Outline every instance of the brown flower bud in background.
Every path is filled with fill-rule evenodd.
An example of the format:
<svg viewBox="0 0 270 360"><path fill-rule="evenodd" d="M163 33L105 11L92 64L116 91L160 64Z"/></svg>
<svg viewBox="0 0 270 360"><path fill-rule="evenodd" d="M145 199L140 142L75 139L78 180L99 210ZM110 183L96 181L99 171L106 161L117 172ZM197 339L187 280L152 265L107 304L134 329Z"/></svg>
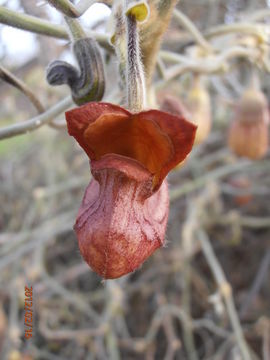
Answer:
<svg viewBox="0 0 270 360"><path fill-rule="evenodd" d="M198 126L195 139L195 145L203 142L207 137L210 132L211 128L212 121L211 110L211 103L209 94L205 87L200 83L199 78L195 78L194 84L188 94L186 104L189 111L191 115L189 118L192 122Z"/></svg>
<svg viewBox="0 0 270 360"><path fill-rule="evenodd" d="M247 176L240 175L232 177L229 181L229 185L230 184L235 193L232 198L233 198L234 203L239 206L244 206L248 204L252 201L253 195L252 197L251 187L251 183Z"/></svg>
<svg viewBox="0 0 270 360"><path fill-rule="evenodd" d="M190 113L183 103L178 97L168 94L163 94L160 109L163 111L177 116L181 116L187 119L191 119L191 115Z"/></svg>
<svg viewBox="0 0 270 360"><path fill-rule="evenodd" d="M268 135L269 113L267 100L263 92L258 89L250 88L244 92L244 93L236 106L235 115L234 119L229 129L228 144L232 151L239 156L244 156L253 160L262 158L268 150Z"/></svg>
<svg viewBox="0 0 270 360"><path fill-rule="evenodd" d="M160 96L160 100L159 102L161 103L160 108L162 111L167 112L171 114L176 116L180 116L192 122L191 119L191 115L190 113L184 104L180 99L179 97L171 95L172 94L165 93ZM186 162L187 157L180 163L174 169L178 169L183 166Z"/></svg>

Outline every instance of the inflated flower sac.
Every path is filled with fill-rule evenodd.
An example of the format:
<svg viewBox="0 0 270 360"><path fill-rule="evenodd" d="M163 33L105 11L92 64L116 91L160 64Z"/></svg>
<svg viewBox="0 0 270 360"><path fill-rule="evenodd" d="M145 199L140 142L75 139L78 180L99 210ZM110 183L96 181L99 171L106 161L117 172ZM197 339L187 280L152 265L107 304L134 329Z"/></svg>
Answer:
<svg viewBox="0 0 270 360"><path fill-rule="evenodd" d="M104 278L117 278L136 269L158 248L163 245L168 215L169 204L167 184L165 178L170 170L185 158L191 150L195 138L196 127L183 118L156 110L145 111L133 114L119 106L107 103L97 102L92 102L67 112L66 116L69 134L74 137L89 157L93 178L87 188L74 227L82 256L94 271Z"/></svg>
<svg viewBox="0 0 270 360"><path fill-rule="evenodd" d="M234 119L229 130L228 143L231 150L240 156L244 156L254 160L262 158L266 154L268 147L268 136L269 114L267 99L263 93L259 90L250 88L245 91L237 105Z"/></svg>

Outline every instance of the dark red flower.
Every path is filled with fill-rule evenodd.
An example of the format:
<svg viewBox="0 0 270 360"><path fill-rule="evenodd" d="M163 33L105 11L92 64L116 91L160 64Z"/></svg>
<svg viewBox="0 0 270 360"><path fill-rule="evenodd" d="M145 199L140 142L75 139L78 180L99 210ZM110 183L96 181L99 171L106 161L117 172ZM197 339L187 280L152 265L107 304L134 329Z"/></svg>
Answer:
<svg viewBox="0 0 270 360"><path fill-rule="evenodd" d="M119 106L107 103L93 102L67 112L66 116L69 134L75 138L91 160L91 170L93 177L85 193L74 228L77 236L81 253L88 264L100 275L105 278L117 278L134 270L159 247L163 245L167 221L169 205L167 184L164 180L170 170L185 159L192 147L196 130L196 126L180 117L156 110L151 110L133 114Z"/></svg>

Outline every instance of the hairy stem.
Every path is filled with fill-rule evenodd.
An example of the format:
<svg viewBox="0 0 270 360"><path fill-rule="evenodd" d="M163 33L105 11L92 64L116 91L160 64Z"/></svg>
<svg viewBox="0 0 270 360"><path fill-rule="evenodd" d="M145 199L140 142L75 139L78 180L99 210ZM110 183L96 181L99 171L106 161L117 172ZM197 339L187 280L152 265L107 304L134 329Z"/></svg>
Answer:
<svg viewBox="0 0 270 360"><path fill-rule="evenodd" d="M138 112L145 108L146 104L146 99L145 82L143 69L140 56L140 51L138 35L136 18L132 15L127 15L126 19L127 23L127 85L127 97L128 107L131 111Z"/></svg>

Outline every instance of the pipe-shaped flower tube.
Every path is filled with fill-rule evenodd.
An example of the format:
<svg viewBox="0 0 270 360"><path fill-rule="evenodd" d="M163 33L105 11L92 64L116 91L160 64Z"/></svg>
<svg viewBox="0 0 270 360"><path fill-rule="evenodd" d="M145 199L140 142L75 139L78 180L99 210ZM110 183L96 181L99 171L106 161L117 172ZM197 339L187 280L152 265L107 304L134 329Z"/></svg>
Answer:
<svg viewBox="0 0 270 360"><path fill-rule="evenodd" d="M158 248L164 244L169 207L167 183L165 178L170 170L185 159L192 147L196 130L196 126L180 117L156 110L150 110L137 113L132 113L119 106L107 103L97 102L91 102L80 107L66 112L66 116L69 134L74 137L89 157L93 178L86 190L74 227L82 256L94 271L104 278L117 278L135 270Z"/></svg>

